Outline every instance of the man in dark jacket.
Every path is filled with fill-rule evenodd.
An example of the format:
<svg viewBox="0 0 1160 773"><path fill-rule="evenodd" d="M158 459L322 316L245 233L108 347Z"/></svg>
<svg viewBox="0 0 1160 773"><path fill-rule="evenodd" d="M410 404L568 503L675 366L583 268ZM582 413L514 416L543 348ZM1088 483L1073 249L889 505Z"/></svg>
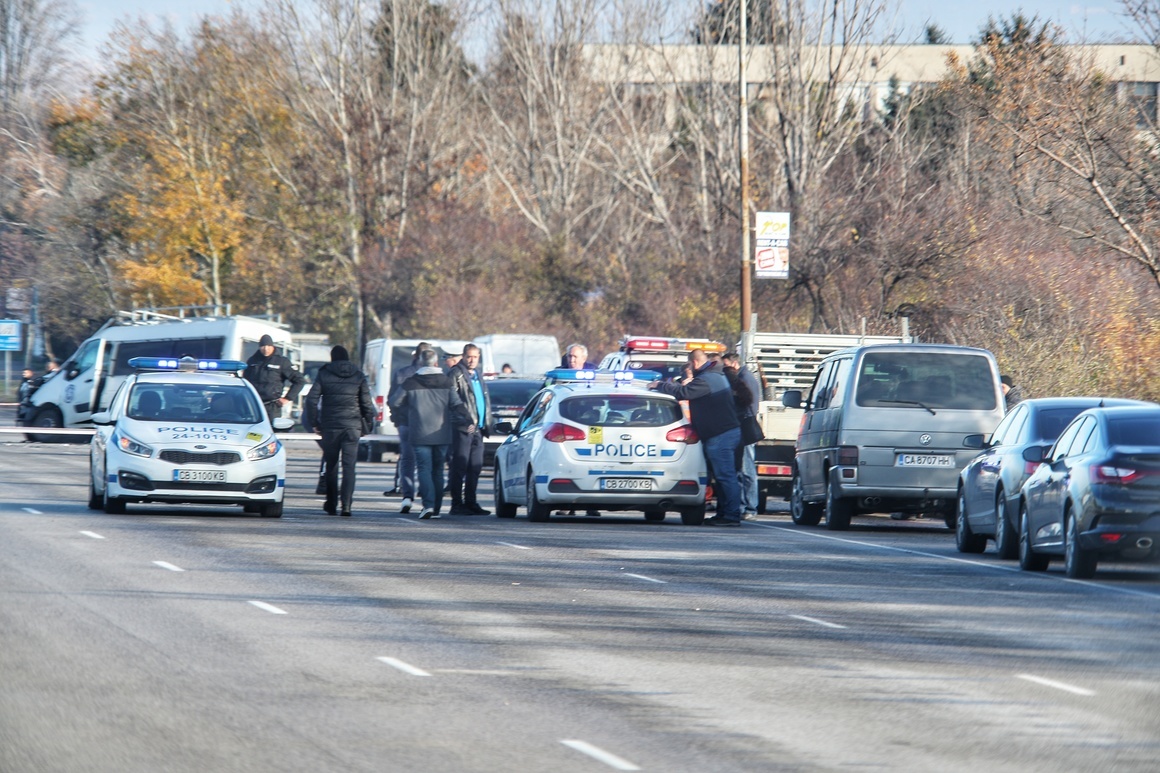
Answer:
<svg viewBox="0 0 1160 773"><path fill-rule="evenodd" d="M717 482L718 514L704 521L707 526L739 526L741 519L739 486L735 463L735 453L741 439L740 425L734 406L732 389L719 364L710 361L703 350L695 349L688 355L693 375L681 382L650 382L650 388L675 396L679 400L689 400L690 421L701 440L705 455Z"/></svg>
<svg viewBox="0 0 1160 773"><path fill-rule="evenodd" d="M484 438L489 435L492 422L489 392L486 383L479 377L480 348L473 344L467 344L464 349L462 359L449 372L460 401L464 403L470 422L455 429L450 450L450 473L451 515L490 515L489 511L480 506L477 500L477 486L483 464Z"/></svg>
<svg viewBox="0 0 1160 773"><path fill-rule="evenodd" d="M397 493L402 497L400 512L405 514L410 512L415 494L416 459L410 439L409 429L405 412L395 410L390 408L390 417L397 430L399 438L399 454L395 472L396 485L393 491L384 491L384 497ZM388 408L392 403L392 398L402 391L402 384L420 368L419 359L421 352L434 348L428 342L420 342L413 352L411 364L401 368L394 374L388 394Z"/></svg>
<svg viewBox="0 0 1160 773"><path fill-rule="evenodd" d="M275 346L271 336L264 333L259 342L258 351L248 359L244 377L254 385L265 406L271 422L282 415L282 406L296 401L305 384L305 379L286 357L275 353ZM289 382L289 391L285 390Z"/></svg>
<svg viewBox="0 0 1160 773"><path fill-rule="evenodd" d="M355 473L359 438L373 426L376 414L366 377L350 359L347 350L342 346L334 346L331 351L331 362L321 367L306 400L309 422L322 436L323 457L326 477L324 511L329 515L336 515L337 500L341 500L341 515L350 517L355 483ZM342 467L341 490L338 478L338 463L340 454Z"/></svg>
<svg viewBox="0 0 1160 773"><path fill-rule="evenodd" d="M438 354L431 349L419 353L419 369L403 383L401 390L390 398L390 408L405 414L418 467L418 486L423 508L419 517L423 519L438 518L442 503L444 466L447 447L452 442L453 425L467 424L470 420L463 402L459 399L451 379L438 367Z"/></svg>

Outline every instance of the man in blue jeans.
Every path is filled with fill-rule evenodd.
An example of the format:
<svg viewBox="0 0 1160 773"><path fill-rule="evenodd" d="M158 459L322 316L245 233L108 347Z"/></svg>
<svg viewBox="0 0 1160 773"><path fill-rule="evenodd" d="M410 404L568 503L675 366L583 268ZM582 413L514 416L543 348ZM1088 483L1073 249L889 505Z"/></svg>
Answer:
<svg viewBox="0 0 1160 773"><path fill-rule="evenodd" d="M429 349L419 353L416 372L403 382L400 390L389 399L391 409L405 415L416 459L418 472L418 487L422 502L421 520L440 517L444 484L444 467L447 449L452 439L453 426L471 424L471 420L450 379L438 365L438 354Z"/></svg>
<svg viewBox="0 0 1160 773"><path fill-rule="evenodd" d="M731 387L719 364L710 361L703 350L695 349L688 356L693 375L678 382L651 382L650 388L689 402L690 420L701 440L705 455L717 482L718 514L704 521L707 526L738 527L741 521L740 492L735 462L735 452L741 441L740 424L734 408Z"/></svg>

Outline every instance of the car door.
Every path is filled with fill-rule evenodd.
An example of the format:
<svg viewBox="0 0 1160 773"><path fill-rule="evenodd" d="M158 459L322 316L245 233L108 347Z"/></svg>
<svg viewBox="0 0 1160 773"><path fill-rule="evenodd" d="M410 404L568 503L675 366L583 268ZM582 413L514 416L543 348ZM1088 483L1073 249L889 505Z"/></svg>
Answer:
<svg viewBox="0 0 1160 773"><path fill-rule="evenodd" d="M504 477L507 482L505 490L513 493L512 502L528 503L527 477L528 469L539 440L545 416L553 402L554 394L551 389L545 389L528 404L515 429L515 438L506 456L509 467L503 470Z"/></svg>
<svg viewBox="0 0 1160 773"><path fill-rule="evenodd" d="M826 454L824 439L825 409L827 405L828 387L834 367L833 361L827 361L820 367L807 399L799 433L796 458L803 494L808 498L815 499L823 495L825 478L824 461Z"/></svg>
<svg viewBox="0 0 1160 773"><path fill-rule="evenodd" d="M1070 424L1056 443L1047 462L1049 469L1036 476L1036 483L1029 486L1029 529L1033 543L1039 546L1057 546L1062 544L1062 499L1066 492L1067 483L1070 478L1070 463L1068 459L1069 449L1082 447L1082 443L1077 444L1077 438L1086 438L1094 427L1094 418L1082 415Z"/></svg>
<svg viewBox="0 0 1160 773"><path fill-rule="evenodd" d="M1021 403L1002 420L991 436L988 446L980 455L970 462L966 472L964 493L967 503L968 520L972 526L995 525L995 497L1004 464L1011 463L1009 457L1010 443L1018 437L1019 431L1027 419L1028 409Z"/></svg>
<svg viewBox="0 0 1160 773"><path fill-rule="evenodd" d="M1097 426L1096 417L1088 415L1082 418L1078 424L1078 428L1071 441L1058 459L1054 461L1043 498L1043 512L1052 519L1048 524L1052 535L1058 534L1062 543L1064 523L1063 513L1069 496L1072 471L1082 455Z"/></svg>
<svg viewBox="0 0 1160 773"><path fill-rule="evenodd" d="M101 346L103 342L99 337L86 341L64 364L61 369L65 384L60 404L63 426L75 426L90 419L93 411L94 397L99 383Z"/></svg>

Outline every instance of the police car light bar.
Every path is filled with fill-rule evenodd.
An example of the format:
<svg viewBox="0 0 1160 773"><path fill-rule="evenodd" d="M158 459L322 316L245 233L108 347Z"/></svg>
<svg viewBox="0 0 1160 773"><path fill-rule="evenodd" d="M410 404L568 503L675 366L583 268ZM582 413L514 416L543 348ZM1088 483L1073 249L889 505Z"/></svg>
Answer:
<svg viewBox="0 0 1160 773"><path fill-rule="evenodd" d="M623 350L673 351L689 351L700 349L706 352L725 352L728 348L720 342L698 339L670 338L627 338L622 346Z"/></svg>
<svg viewBox="0 0 1160 773"><path fill-rule="evenodd" d="M202 371L234 372L243 370L247 367L245 362L233 360L199 359L187 356L180 358L135 357L130 359L128 363L130 367L136 370L179 371L185 372Z"/></svg>
<svg viewBox="0 0 1160 773"><path fill-rule="evenodd" d="M557 382L618 383L630 383L634 381L650 381L657 380L661 377L659 373L645 370L633 371L598 369L555 369L544 374L547 378Z"/></svg>

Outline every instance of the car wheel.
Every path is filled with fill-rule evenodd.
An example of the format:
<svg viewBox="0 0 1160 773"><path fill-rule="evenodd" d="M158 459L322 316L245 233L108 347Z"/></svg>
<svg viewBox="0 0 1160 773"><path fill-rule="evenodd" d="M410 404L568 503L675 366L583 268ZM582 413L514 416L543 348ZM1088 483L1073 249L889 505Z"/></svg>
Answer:
<svg viewBox="0 0 1160 773"><path fill-rule="evenodd" d="M276 502L274 503L264 503L260 505L259 514L261 518L282 518L284 507L284 502Z"/></svg>
<svg viewBox="0 0 1160 773"><path fill-rule="evenodd" d="M375 442L370 442L368 450L368 461L372 463L382 463L384 453L383 446Z"/></svg>
<svg viewBox="0 0 1160 773"><path fill-rule="evenodd" d="M760 514L767 514L768 495L765 491L761 491L758 496L757 511Z"/></svg>
<svg viewBox="0 0 1160 773"><path fill-rule="evenodd" d="M122 514L126 513L126 503L124 499L110 496L107 484L103 496L103 509L106 514Z"/></svg>
<svg viewBox="0 0 1160 773"><path fill-rule="evenodd" d="M1099 557L1094 551L1083 548L1079 541L1079 534L1078 519L1070 509L1065 515L1066 520L1065 553L1065 572L1067 577L1075 579L1091 579L1095 574Z"/></svg>
<svg viewBox="0 0 1160 773"><path fill-rule="evenodd" d="M549 520L550 514L550 508L539 501L537 497L533 473L529 471L527 479L527 504L526 508L529 521L538 522L545 522Z"/></svg>
<svg viewBox="0 0 1160 773"><path fill-rule="evenodd" d="M957 510L955 520L956 547L960 553L970 553L975 554L982 553L986 546L986 538L972 533L969 525L967 507L965 500L965 491L960 489L957 501Z"/></svg>
<svg viewBox="0 0 1160 773"><path fill-rule="evenodd" d="M697 526L702 525L705 519L706 509L705 504L684 508L680 510L680 517L684 525Z"/></svg>
<svg viewBox="0 0 1160 773"><path fill-rule="evenodd" d="M1025 503L1020 504L1020 526L1018 536L1018 555L1020 568L1025 571L1041 572L1046 570L1049 564L1050 558L1046 555L1035 553L1031 544L1031 537L1029 533L1029 522Z"/></svg>
<svg viewBox="0 0 1160 773"><path fill-rule="evenodd" d="M55 406L47 405L37 409L28 425L34 427L58 429L63 428L63 420L60 411ZM26 437L35 442L43 442L47 443L58 442L63 438L58 435L29 433Z"/></svg>
<svg viewBox="0 0 1160 773"><path fill-rule="evenodd" d="M1017 559L1019 550L1018 537L1007 513L1007 499L1005 493L1000 489L997 498L995 512L995 546L998 557L1005 560Z"/></svg>
<svg viewBox="0 0 1160 773"><path fill-rule="evenodd" d="M659 510L646 510L644 513L645 520L652 522L663 522L666 516L665 511Z"/></svg>
<svg viewBox="0 0 1160 773"><path fill-rule="evenodd" d="M795 472L792 478L790 504L792 521L798 525L813 526L819 523L823 514L823 506L817 503L809 503L804 500L800 476Z"/></svg>
<svg viewBox="0 0 1160 773"><path fill-rule="evenodd" d="M102 510L104 506L104 502L103 495L96 491L95 480L90 473L90 493L88 503L88 509L93 510Z"/></svg>
<svg viewBox="0 0 1160 773"><path fill-rule="evenodd" d="M835 481L831 480L827 487L824 509L826 528L835 531L845 530L849 528L854 508L852 502L837 495L836 490L837 486Z"/></svg>
<svg viewBox="0 0 1160 773"><path fill-rule="evenodd" d="M493 466L494 495L496 516L500 518L514 518L517 511L517 506L506 501L503 490L501 469L498 463Z"/></svg>

